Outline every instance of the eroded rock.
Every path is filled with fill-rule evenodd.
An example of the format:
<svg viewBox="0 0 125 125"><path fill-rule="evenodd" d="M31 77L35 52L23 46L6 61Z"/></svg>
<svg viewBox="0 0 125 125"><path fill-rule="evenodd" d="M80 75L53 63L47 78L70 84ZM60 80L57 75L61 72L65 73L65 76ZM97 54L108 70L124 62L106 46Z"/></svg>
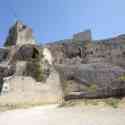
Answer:
<svg viewBox="0 0 125 125"><path fill-rule="evenodd" d="M50 43L41 46L35 45L34 39L32 34L32 30L21 22L17 22L10 30L9 35L4 45L9 47L0 48L0 90L3 90L3 94L7 94L7 96L13 97L19 94L19 98L23 100L24 97L26 97L26 101L29 97L32 101L32 98L41 99L45 99L47 98L51 100L58 100L58 98L72 99L79 98L101 98L110 97L125 96L125 41L124 34L110 39L95 41L92 40L90 31L75 34L73 38L65 40L58 42Z"/></svg>
<svg viewBox="0 0 125 125"><path fill-rule="evenodd" d="M15 25L14 23L14 27L13 25L12 27L9 31L9 34L4 45L7 46L19 45L30 44L36 44L32 34L32 29L22 23L23 22L17 21Z"/></svg>

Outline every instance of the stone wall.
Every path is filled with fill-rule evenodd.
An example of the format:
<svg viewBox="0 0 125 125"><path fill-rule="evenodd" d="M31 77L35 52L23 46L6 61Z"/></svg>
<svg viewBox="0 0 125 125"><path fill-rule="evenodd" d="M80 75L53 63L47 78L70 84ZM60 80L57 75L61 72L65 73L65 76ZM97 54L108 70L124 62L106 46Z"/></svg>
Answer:
<svg viewBox="0 0 125 125"><path fill-rule="evenodd" d="M125 40L125 36L121 35L110 39L101 40L97 41L93 41L91 37L91 32L89 31L82 32L74 35L72 39L64 40L45 45L39 46L35 45L33 36L32 35L32 30L23 24L18 21L10 30L9 35L5 44L8 47L0 49L0 79L3 80L2 87L2 95L0 99L3 98L9 102L14 101L22 102L35 100L38 101L53 103L62 101L63 99L69 97L76 98L76 96L79 98L100 98L114 96L121 96L125 95Z"/></svg>
<svg viewBox="0 0 125 125"><path fill-rule="evenodd" d="M4 78L4 83L2 91L2 97L1 95L0 100L4 98L8 103L12 103L16 102L20 103L27 102L31 103L36 102L41 103L39 102L46 103L61 103L59 102L63 101L63 94L62 90L58 73L55 71L53 71L50 75L46 82L36 82L32 77L16 76L9 77L5 79Z"/></svg>
<svg viewBox="0 0 125 125"><path fill-rule="evenodd" d="M75 40L82 41L91 41L92 40L91 31L89 30L85 30L87 31L77 33L73 35L73 39Z"/></svg>
<svg viewBox="0 0 125 125"><path fill-rule="evenodd" d="M3 80L2 84L2 88L1 92L0 101L4 99L8 103L16 103L14 102L21 103L26 102L30 103L34 102L41 103L59 103L64 100L63 99L63 93L61 85L60 78L58 73L53 66L52 55L52 53L48 50L50 49L39 47L34 45L30 45L26 45L18 46L14 46L10 47L10 53L9 51L7 62L9 62L4 68L0 67L0 75ZM36 64L35 66L36 63L41 65L42 67L42 76L39 75L37 70L41 71L41 69L37 69ZM38 82L36 77L34 77L34 73L40 76L41 77L45 77L42 79ZM9 71L13 71L11 67L13 66L15 70L11 75ZM30 69L27 69L27 65L28 67L30 63L31 65Z"/></svg>

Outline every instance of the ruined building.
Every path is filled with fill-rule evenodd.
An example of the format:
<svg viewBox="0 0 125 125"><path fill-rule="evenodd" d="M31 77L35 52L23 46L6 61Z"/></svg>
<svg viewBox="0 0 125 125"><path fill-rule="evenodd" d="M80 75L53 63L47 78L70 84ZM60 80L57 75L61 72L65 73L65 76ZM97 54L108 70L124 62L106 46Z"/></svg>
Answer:
<svg viewBox="0 0 125 125"><path fill-rule="evenodd" d="M73 35L73 39L79 41L91 41L92 40L91 31L89 30L85 30L87 31L77 33Z"/></svg>
<svg viewBox="0 0 125 125"><path fill-rule="evenodd" d="M9 31L9 36L8 36L4 45L7 46L17 45L32 44L36 44L35 41L35 39L33 39L32 29L23 24L21 23L23 22L17 21L15 25L11 27L11 29Z"/></svg>
<svg viewBox="0 0 125 125"><path fill-rule="evenodd" d="M91 31L89 30L75 34L71 39L64 40L58 41L44 45L37 45L32 34L32 29L20 22L16 22L16 24L10 28L9 34L6 40L4 45L5 47L0 49L0 94L1 92L0 100L4 98L8 101L13 101L22 102L35 100L37 102L47 102L51 103L60 102L64 100L80 98L100 98L121 96L125 96L125 35L121 35L113 38L102 40L96 41L92 40Z"/></svg>

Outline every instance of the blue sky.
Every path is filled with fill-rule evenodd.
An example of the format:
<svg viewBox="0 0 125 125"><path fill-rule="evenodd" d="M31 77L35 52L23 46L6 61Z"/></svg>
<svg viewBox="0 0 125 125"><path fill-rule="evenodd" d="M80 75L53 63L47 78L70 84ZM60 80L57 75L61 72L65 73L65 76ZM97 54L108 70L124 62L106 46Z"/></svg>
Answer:
<svg viewBox="0 0 125 125"><path fill-rule="evenodd" d="M22 21L32 27L34 32L34 35L39 42L42 43L68 38L72 36L72 34L87 29L91 29L92 31L93 39L99 39L104 38L111 37L116 35L125 33L125 0L1 0L0 7L0 47L3 43L8 33L9 28L17 19Z"/></svg>

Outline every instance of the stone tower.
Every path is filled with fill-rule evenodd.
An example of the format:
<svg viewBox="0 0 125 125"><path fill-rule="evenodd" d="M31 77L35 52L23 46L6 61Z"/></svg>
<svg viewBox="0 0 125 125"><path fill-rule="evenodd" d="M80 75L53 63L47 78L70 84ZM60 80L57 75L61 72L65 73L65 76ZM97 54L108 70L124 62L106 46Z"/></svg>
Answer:
<svg viewBox="0 0 125 125"><path fill-rule="evenodd" d="M85 31L77 33L73 35L73 39L80 41L91 41L92 40L91 31L89 30L85 30Z"/></svg>
<svg viewBox="0 0 125 125"><path fill-rule="evenodd" d="M32 29L22 23L23 22L18 21L15 23L16 24L12 26L9 31L9 34L4 45L5 46L9 46L18 45L21 46L19 45L30 44L35 44L35 41L33 37L32 30Z"/></svg>

